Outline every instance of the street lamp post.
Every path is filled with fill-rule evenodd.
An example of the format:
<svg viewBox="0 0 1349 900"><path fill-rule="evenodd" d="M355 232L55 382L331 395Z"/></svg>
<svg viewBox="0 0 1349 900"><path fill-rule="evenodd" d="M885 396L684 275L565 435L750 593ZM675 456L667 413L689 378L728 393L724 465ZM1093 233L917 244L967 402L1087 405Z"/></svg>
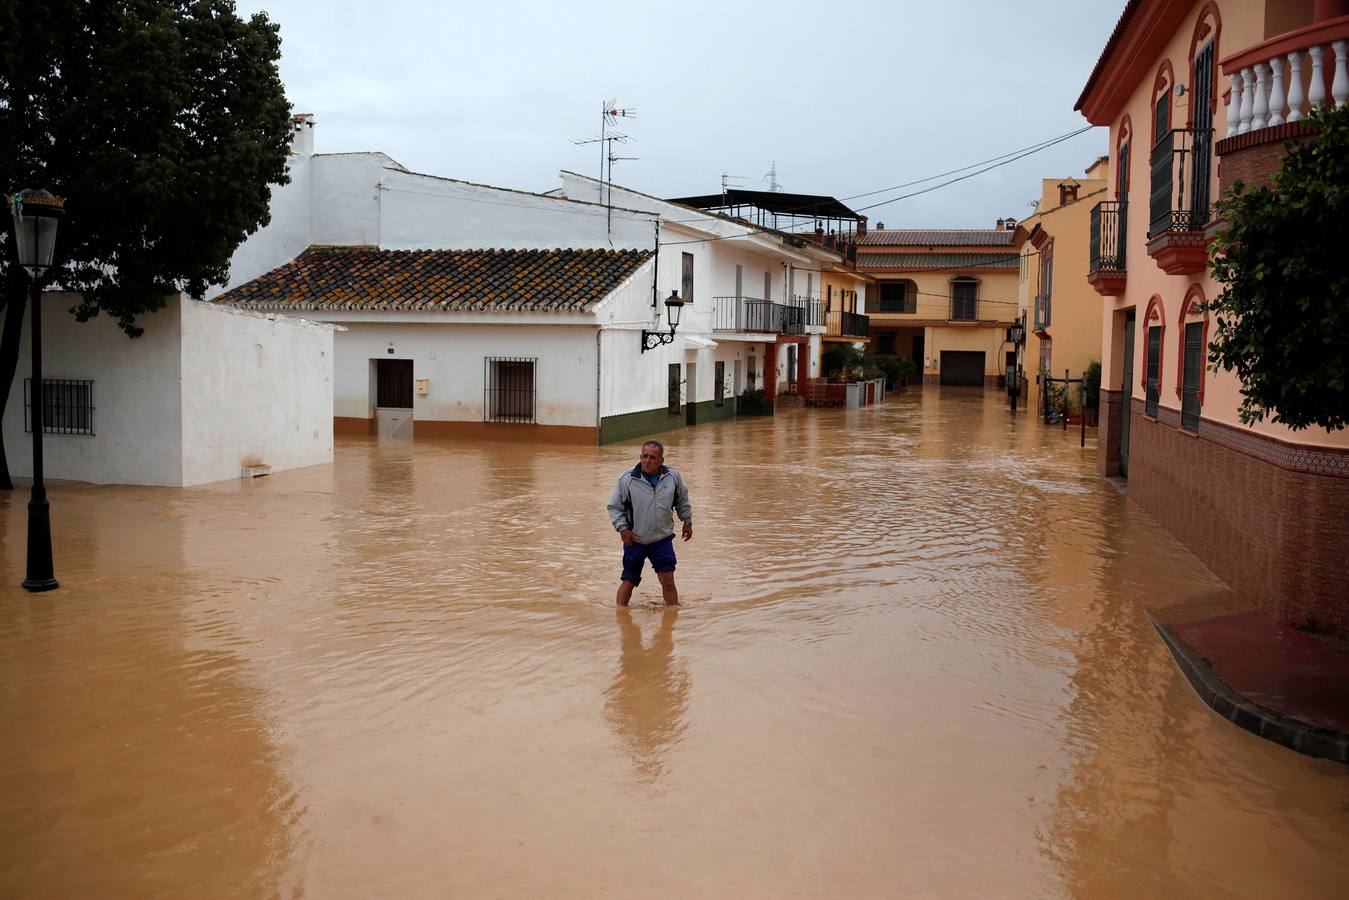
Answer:
<svg viewBox="0 0 1349 900"><path fill-rule="evenodd" d="M673 343L675 333L680 321L682 308L686 301L680 298L676 289L664 303L666 311L669 330L665 332L654 332L643 329L641 336L642 343L641 352L645 352L665 344Z"/></svg>
<svg viewBox="0 0 1349 900"><path fill-rule="evenodd" d="M15 194L11 199L16 249L20 265L28 272L31 285L31 379L29 397L33 450L33 483L29 506L26 577L21 586L32 593L54 590L60 586L54 576L49 509L43 475L43 442L45 395L42 378L41 333L41 303L42 283L52 264L58 222L63 213L63 200L42 189L26 189Z"/></svg>
<svg viewBox="0 0 1349 900"><path fill-rule="evenodd" d="M1008 379L1008 391L1010 395L1012 414L1016 413L1019 394L1020 368L1019 360L1020 356L1020 347L1025 338L1025 325L1019 318L1008 330L1008 340L1012 342L1014 347L1014 356L1017 361Z"/></svg>

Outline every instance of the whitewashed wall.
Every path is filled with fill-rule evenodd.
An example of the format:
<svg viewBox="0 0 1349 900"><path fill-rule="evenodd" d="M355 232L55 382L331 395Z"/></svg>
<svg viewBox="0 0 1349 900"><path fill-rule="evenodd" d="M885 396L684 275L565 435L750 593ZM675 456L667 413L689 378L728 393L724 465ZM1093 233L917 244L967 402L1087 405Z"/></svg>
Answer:
<svg viewBox="0 0 1349 900"><path fill-rule="evenodd" d="M182 468L181 438L179 305L173 301L161 312L139 318L145 333L130 340L107 315L80 324L67 311L79 301L73 294L45 293L43 300L43 378L93 380L94 436L44 434L44 461L46 478L106 483L180 485ZM18 366L4 414L4 441L12 476L32 476L31 434L24 431L24 380L31 373L30 324L25 316Z"/></svg>
<svg viewBox="0 0 1349 900"><path fill-rule="evenodd" d="M414 379L428 379L428 394L414 394L413 421L482 422L484 417L485 357L537 357L536 372L536 413L538 424L596 428L596 327L577 324L532 325L510 323L504 315L498 323L436 322L412 323L346 322L346 331L337 334L334 415L367 419L373 416L372 376L374 359L411 359Z"/></svg>
<svg viewBox="0 0 1349 900"><path fill-rule="evenodd" d="M535 249L651 249L655 243L655 215L616 209L611 214L602 206L389 169L383 172L380 184L381 225L380 247L388 249L475 249L498 248Z"/></svg>
<svg viewBox="0 0 1349 900"><path fill-rule="evenodd" d="M188 300L182 303L182 483L190 485L237 477L244 465L266 464L276 471L333 461L333 409L334 327L289 317L250 313Z"/></svg>
<svg viewBox="0 0 1349 900"><path fill-rule="evenodd" d="M47 478L123 484L182 485L239 477L242 463L257 456L277 469L331 461L331 383L332 329L285 318L274 320L172 297L163 311L138 318L144 334L129 340L106 315L80 324L66 311L77 301L72 295L48 294L44 300L43 335L44 377L93 380L93 435L44 434L44 459ZM32 474L31 435L24 431L23 381L31 367L25 323L18 370L4 415L4 438L12 474L28 477Z"/></svg>

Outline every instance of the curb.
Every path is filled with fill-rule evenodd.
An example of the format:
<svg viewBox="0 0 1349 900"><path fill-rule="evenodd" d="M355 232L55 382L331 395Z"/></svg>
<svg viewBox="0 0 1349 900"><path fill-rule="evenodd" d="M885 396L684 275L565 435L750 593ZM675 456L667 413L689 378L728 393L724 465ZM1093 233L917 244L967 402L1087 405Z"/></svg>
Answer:
<svg viewBox="0 0 1349 900"><path fill-rule="evenodd" d="M1232 723L1259 736L1309 756L1330 759L1343 764L1349 764L1349 735L1307 723L1252 702L1233 691L1193 647L1168 626L1158 623L1150 613L1145 614L1171 652L1180 670L1203 702Z"/></svg>

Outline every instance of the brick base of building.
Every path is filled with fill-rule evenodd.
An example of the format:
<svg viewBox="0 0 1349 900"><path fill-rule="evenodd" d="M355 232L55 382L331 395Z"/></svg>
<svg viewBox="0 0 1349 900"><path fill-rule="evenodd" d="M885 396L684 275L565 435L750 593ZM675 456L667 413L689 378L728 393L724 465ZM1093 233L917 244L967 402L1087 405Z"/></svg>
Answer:
<svg viewBox="0 0 1349 900"><path fill-rule="evenodd" d="M1106 477L1112 477L1120 474L1119 436L1122 426L1123 392L1104 389L1100 390L1100 401L1098 417L1098 443L1097 466L1099 474Z"/></svg>
<svg viewBox="0 0 1349 900"><path fill-rule="evenodd" d="M1349 451L1290 444L1205 420L1196 434L1180 429L1178 412L1161 407L1157 420L1144 415L1143 402L1134 399L1131 411L1128 494L1239 595L1278 622L1349 637ZM1108 429L1118 434L1118 415L1112 415L1103 392L1102 447L1109 448ZM1109 452L1101 455L1108 469Z"/></svg>

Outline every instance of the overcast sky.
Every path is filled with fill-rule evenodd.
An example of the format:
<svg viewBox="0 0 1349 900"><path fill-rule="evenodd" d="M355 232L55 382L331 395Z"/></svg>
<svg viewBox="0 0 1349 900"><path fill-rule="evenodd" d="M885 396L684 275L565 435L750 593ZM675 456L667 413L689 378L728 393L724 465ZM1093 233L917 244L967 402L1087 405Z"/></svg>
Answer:
<svg viewBox="0 0 1349 900"><path fill-rule="evenodd" d="M391 0L334 4L328 0L238 0L241 15L263 10L282 29L282 77L294 109L316 114L318 152L382 150L414 171L534 191L555 189L560 168L597 175L600 155L596 146L574 147L571 140L598 135L601 102L613 96L638 114L619 127L635 139L618 151L641 159L615 164L614 182L663 197L717 192L723 171L740 177L745 188L764 189L771 163L784 190L846 197L919 179L1031 145L1087 124L1072 108L1124 4L1124 0L984 0L736 3L422 2ZM874 227L991 227L996 217L1029 215L1041 178L1077 176L1106 149L1106 130L1094 129L1057 146L944 189L866 211ZM849 201L854 208L915 189Z"/></svg>

